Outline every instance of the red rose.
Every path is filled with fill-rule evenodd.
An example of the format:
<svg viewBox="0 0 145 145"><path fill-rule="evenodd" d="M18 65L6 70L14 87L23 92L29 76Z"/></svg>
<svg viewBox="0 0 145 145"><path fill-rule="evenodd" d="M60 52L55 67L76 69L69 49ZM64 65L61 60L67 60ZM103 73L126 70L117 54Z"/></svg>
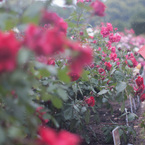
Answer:
<svg viewBox="0 0 145 145"><path fill-rule="evenodd" d="M118 42L120 41L121 37L119 34L115 34L115 35L112 33L110 33L109 38L109 40L111 43Z"/></svg>
<svg viewBox="0 0 145 145"><path fill-rule="evenodd" d="M92 106L92 108L95 104L95 100L93 96L92 96L89 98L85 99L85 102L89 105L87 106Z"/></svg>
<svg viewBox="0 0 145 145"><path fill-rule="evenodd" d="M64 37L65 35L59 31L57 27L55 28L49 29L44 32L43 31L42 32L40 27L34 25L30 25L27 29L25 34L25 38L24 43L27 47L34 51L38 56L45 55L43 56L52 55L59 52L63 52L64 50L64 46L65 42ZM56 42L57 39L57 44Z"/></svg>
<svg viewBox="0 0 145 145"><path fill-rule="evenodd" d="M98 68L101 66L97 65L94 67Z"/></svg>
<svg viewBox="0 0 145 145"><path fill-rule="evenodd" d="M94 11L94 15L96 15L101 16L101 17L105 15L104 13L105 11L106 5L105 7L104 3L100 2L102 1L97 0L96 1L91 3L91 7L92 7Z"/></svg>
<svg viewBox="0 0 145 145"><path fill-rule="evenodd" d="M55 59L51 58L49 58L47 62L48 65L55 65Z"/></svg>
<svg viewBox="0 0 145 145"><path fill-rule="evenodd" d="M103 37L107 37L110 33L110 31L113 31L113 28L111 23L107 23L107 27L103 26L101 28L101 34Z"/></svg>
<svg viewBox="0 0 145 145"><path fill-rule="evenodd" d="M75 81L79 79L80 76L76 73L71 73L71 71L68 75L70 76L71 80L71 81Z"/></svg>
<svg viewBox="0 0 145 145"><path fill-rule="evenodd" d="M135 94L138 95L142 94L144 90L144 84L140 85L137 89Z"/></svg>
<svg viewBox="0 0 145 145"><path fill-rule="evenodd" d="M80 75L82 72L82 68L91 63L92 63L93 57L93 52L91 48L87 46L88 47L81 47L79 44L75 43L71 43L68 45L69 47L73 52L73 53L77 53L78 54L73 56L75 57L72 57L72 59L69 68L70 66L70 70L72 73L76 73Z"/></svg>
<svg viewBox="0 0 145 145"><path fill-rule="evenodd" d="M40 127L39 130L39 134L41 138L40 141L41 142L47 145L78 145L80 143L80 139L79 136L76 135L64 130L60 130L62 131L57 132L54 130L50 128L48 128Z"/></svg>
<svg viewBox="0 0 145 145"><path fill-rule="evenodd" d="M64 18L59 17L56 13L44 11L42 13L41 19L41 23L44 24L50 24L54 27L57 27L59 31L64 32L66 34L67 33L67 29L68 25L67 24L63 19Z"/></svg>
<svg viewBox="0 0 145 145"><path fill-rule="evenodd" d="M94 68L95 65L94 64L90 64L90 68Z"/></svg>
<svg viewBox="0 0 145 145"><path fill-rule="evenodd" d="M114 53L116 53L116 49L115 46L111 48L111 52Z"/></svg>
<svg viewBox="0 0 145 145"><path fill-rule="evenodd" d="M110 59L111 60L115 61L117 57L117 54L116 53L112 53L109 55Z"/></svg>
<svg viewBox="0 0 145 145"><path fill-rule="evenodd" d="M20 44L16 39L13 33L4 33L0 32L0 73L2 72L9 71L13 71L16 67L17 61L16 63L17 57L17 56L20 46Z"/></svg>
<svg viewBox="0 0 145 145"><path fill-rule="evenodd" d="M141 86L144 82L143 81L143 77L139 76L138 77L135 81L136 81L137 86Z"/></svg>
<svg viewBox="0 0 145 145"><path fill-rule="evenodd" d="M143 102L145 99L145 93L141 95L140 100Z"/></svg>
<svg viewBox="0 0 145 145"><path fill-rule="evenodd" d="M107 70L110 71L112 66L110 63L111 62L105 62L104 65L105 65Z"/></svg>
<svg viewBox="0 0 145 145"><path fill-rule="evenodd" d="M106 45L106 48L107 46L109 50L111 47L111 42L109 40Z"/></svg>
<svg viewBox="0 0 145 145"><path fill-rule="evenodd" d="M138 63L135 58L133 54L134 53L132 53L128 55L127 54L126 59L131 61L132 63L132 65L130 65L126 60L126 64L130 67L135 67L139 64Z"/></svg>
<svg viewBox="0 0 145 145"><path fill-rule="evenodd" d="M106 76L106 73L104 69L103 68L99 68L98 70L100 75L104 76L105 74Z"/></svg>

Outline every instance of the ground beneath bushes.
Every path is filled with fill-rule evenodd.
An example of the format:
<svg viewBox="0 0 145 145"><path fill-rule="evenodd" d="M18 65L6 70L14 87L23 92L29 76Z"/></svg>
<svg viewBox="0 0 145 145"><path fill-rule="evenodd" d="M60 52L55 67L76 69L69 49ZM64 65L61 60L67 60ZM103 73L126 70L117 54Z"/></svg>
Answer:
<svg viewBox="0 0 145 145"><path fill-rule="evenodd" d="M103 133L102 128L107 125L111 126L115 125L111 122L115 122L119 124L120 125L126 125L126 120L125 116L120 118L121 114L120 107L121 109L121 104L116 103L112 102L111 102L114 111L113 115L112 115L110 110L107 110L105 106L103 107L101 108L103 109L98 110L100 118L100 123L96 124L92 118L91 121L89 125L94 131L96 135L97 140L92 137L91 139L91 143L88 145L114 145L113 141L111 141L108 143L106 143L104 134ZM136 130L136 138L134 142L131 136L128 141L130 144L137 145L145 145L145 132L140 126L141 121L143 117L142 116L142 115L145 111L145 102L143 103L141 103L141 105L137 112L138 118L133 122L128 123L134 125L134 129ZM125 107L130 111L130 109L129 100L125 103ZM82 143L82 145L87 145L86 143ZM122 143L122 145L126 145L126 143ZM91 135L91 132L90 133Z"/></svg>
<svg viewBox="0 0 145 145"><path fill-rule="evenodd" d="M142 101L141 106L139 109L137 114L139 118L135 121L134 126L134 127L136 131L136 140L134 145L145 145L145 130L142 130L144 129L140 127L140 124L143 119L145 119L145 117L143 117L143 115L145 112L145 102L143 102Z"/></svg>

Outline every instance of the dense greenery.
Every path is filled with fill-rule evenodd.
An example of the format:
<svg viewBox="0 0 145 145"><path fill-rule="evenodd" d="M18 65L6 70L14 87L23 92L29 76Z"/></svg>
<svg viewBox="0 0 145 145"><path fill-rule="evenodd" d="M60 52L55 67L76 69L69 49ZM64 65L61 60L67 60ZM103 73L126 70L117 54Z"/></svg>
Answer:
<svg viewBox="0 0 145 145"><path fill-rule="evenodd" d="M124 30L125 26L127 28L131 28L132 26L136 29L135 27L139 27L137 26L138 25L134 26L134 24L140 22L144 22L145 20L145 13L144 9L145 5L145 1L143 0L111 0L107 0L106 3L107 9L106 14L107 12L105 19L106 22L110 22L114 24L113 25L119 28L119 30ZM137 30L137 31L141 31L139 30ZM139 33L137 32L136 32L137 34ZM142 31L143 33L143 30Z"/></svg>

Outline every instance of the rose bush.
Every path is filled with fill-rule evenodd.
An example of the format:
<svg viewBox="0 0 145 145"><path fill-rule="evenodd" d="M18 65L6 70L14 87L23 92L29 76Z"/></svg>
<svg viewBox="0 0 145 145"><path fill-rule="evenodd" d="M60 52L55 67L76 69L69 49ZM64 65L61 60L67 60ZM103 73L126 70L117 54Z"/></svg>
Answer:
<svg viewBox="0 0 145 145"><path fill-rule="evenodd" d="M136 98L137 95L142 95L140 99L143 101L144 97L142 94L144 90L144 86L143 79L139 76L133 76L133 68L137 66L136 56L121 45L123 34L119 32L109 23L101 25L93 29L93 36L90 36L86 29L86 17L88 12L92 17L105 15L105 5L101 1L97 0L93 2L89 1L78 1L76 8L69 18L65 21L55 13L49 11L50 1L42 2L32 2L31 5L26 5L25 8L17 1L13 3L9 1L3 3L1 8L9 10L7 16L11 18L3 21L3 27L4 32L0 32L0 98L0 121L0 143L7 145L31 144L70 145L78 145L83 139L89 144L91 131L95 138L94 131L87 127L90 122L91 116L99 120L98 111L104 104L111 110L112 109L111 102L117 102L121 104L121 112L124 113L125 107L125 102L130 95ZM14 27L18 27L19 32L7 32ZM15 5L19 5L20 9L14 10ZM80 134L75 136L73 133ZM135 82L133 78L137 78ZM66 1L66 4L71 2ZM43 30L41 26L44 26Z"/></svg>

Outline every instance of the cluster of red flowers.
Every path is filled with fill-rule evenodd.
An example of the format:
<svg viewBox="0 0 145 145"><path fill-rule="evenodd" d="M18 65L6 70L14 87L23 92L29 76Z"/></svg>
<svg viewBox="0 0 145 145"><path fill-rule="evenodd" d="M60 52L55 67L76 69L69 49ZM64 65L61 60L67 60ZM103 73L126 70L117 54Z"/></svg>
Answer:
<svg viewBox="0 0 145 145"><path fill-rule="evenodd" d="M108 55L103 51L102 52L102 56L105 57Z"/></svg>
<svg viewBox="0 0 145 145"><path fill-rule="evenodd" d="M73 51L75 56L73 58L70 63L70 71L71 73L75 73L79 75L82 73L82 67L84 67L86 65L91 63L92 61L92 54L93 56L92 51L93 50L89 47L81 47L80 44L76 43L69 43L68 45L71 50Z"/></svg>
<svg viewBox="0 0 145 145"><path fill-rule="evenodd" d="M59 53L60 52L64 52L65 49L68 48L72 51L72 54L76 54L77 52L77 56L75 55L72 56L72 60L69 67L70 69L70 73L76 73L79 77L82 72L83 67L86 65L90 64L92 60L92 49L88 47L83 48L80 44L72 42L66 38L67 24L67 23L63 21L63 19L58 16L54 13L50 13L44 10L42 15L41 22L43 23L47 23L49 28L45 30L47 31L43 31L42 32L41 27L31 24L27 29L25 32L25 35L23 43L28 48L33 51L34 51L37 56L45 56L49 57ZM16 60L19 48L20 48L20 44L16 39L14 34L12 33L4 33L0 32L0 51L1 49L0 58L0 72L7 71L11 71L15 69L16 65ZM55 65L55 60L53 59L49 59L46 63L50 65ZM77 80L75 79L77 78L73 79L71 80ZM50 23L50 28L49 26Z"/></svg>
<svg viewBox="0 0 145 145"><path fill-rule="evenodd" d="M144 84L143 77L139 76L137 76L139 77L135 80L138 87L139 88L135 89L136 91L136 95L139 95L143 93L144 89Z"/></svg>
<svg viewBox="0 0 145 145"><path fill-rule="evenodd" d="M127 60L126 63L129 67L135 67L139 64L138 63L135 58L133 54L133 53L128 54L130 55L126 55L126 59L131 61L132 63L133 64L129 64Z"/></svg>
<svg viewBox="0 0 145 145"><path fill-rule="evenodd" d="M107 23L107 26L105 28L104 24L101 28L101 34L103 37L107 37L110 33L112 30L113 32L113 28L111 23Z"/></svg>
<svg viewBox="0 0 145 145"><path fill-rule="evenodd" d="M55 13L51 12L43 11L42 14L40 22L45 25L47 24L47 25L49 29L49 25L55 27L57 27L59 31L64 32L66 35L68 25L67 24L64 20Z"/></svg>
<svg viewBox="0 0 145 145"><path fill-rule="evenodd" d="M114 45L112 48L112 43L117 42L119 42L121 38L121 37L118 33L114 34L110 32L113 31L113 27L111 23L107 23L105 27L104 23L102 23L101 32L100 32L103 37L106 38L104 37L109 37L109 41L107 42L106 47L108 47L109 50L111 50L111 54L109 56L110 60L113 60L118 66L120 64L119 59L118 57L117 59L116 48ZM103 51L102 54L103 52L102 56L105 57L106 57ZM108 68L105 68L109 70L109 66Z"/></svg>
<svg viewBox="0 0 145 145"><path fill-rule="evenodd" d="M89 97L91 98L86 98L85 100L86 104L89 104L87 105L93 107L95 104L95 100L93 96Z"/></svg>
<svg viewBox="0 0 145 145"><path fill-rule="evenodd" d="M59 17L57 15L52 13L48 13L45 11L42 17L41 21L46 23L50 23L56 26L54 27L52 27L46 30L45 32L41 31L41 28L34 25L30 25L26 31L26 33L24 43L27 46L32 50L38 55L51 56L58 53L58 52L62 52L64 51L66 47L76 54L77 53L78 55L73 57L69 67L70 69L70 73L77 74L79 77L80 73L81 75L82 69L86 64L90 64L92 60L92 49L88 47L83 48L83 47L80 46L80 44L72 42L73 41L68 40L60 28L60 25L58 28L58 22L57 22L55 22L59 20L59 25L60 24L61 18L57 18ZM52 60L48 61L48 64L54 65L56 63ZM56 42L57 39L57 44Z"/></svg>
<svg viewBox="0 0 145 145"><path fill-rule="evenodd" d="M111 58L109 59L114 61L119 60L117 58L117 54L116 53L112 53L108 56Z"/></svg>
<svg viewBox="0 0 145 145"><path fill-rule="evenodd" d="M58 52L63 52L64 50L64 34L60 32L59 32L57 28L48 29L47 31L43 32L42 33L41 28L34 25L30 25L27 29L25 33L25 37L24 44L32 50L38 55L51 55ZM56 42L57 39L57 44Z"/></svg>
<svg viewBox="0 0 145 145"><path fill-rule="evenodd" d="M141 95L140 98L140 99L142 102L145 101L145 93Z"/></svg>
<svg viewBox="0 0 145 145"><path fill-rule="evenodd" d="M109 40L106 45L106 48L107 46L109 50L111 47L111 42Z"/></svg>
<svg viewBox="0 0 145 145"><path fill-rule="evenodd" d="M47 122L48 123L49 120L48 119L44 119L43 116L43 115L47 113L45 112L40 111L43 110L43 107L38 107L36 110L36 116L38 116L38 117L41 121L44 126Z"/></svg>
<svg viewBox="0 0 145 145"><path fill-rule="evenodd" d="M50 128L40 127L39 129L39 133L40 137L41 137L39 141L41 145L42 145L42 143L46 145L78 145L80 142L81 141L79 136L76 135L71 133L64 130L62 130L58 132L57 132L54 130Z"/></svg>
<svg viewBox="0 0 145 145"><path fill-rule="evenodd" d="M120 35L116 33L115 35L112 33L110 33L109 36L109 40L111 43L118 42L120 41L121 37Z"/></svg>
<svg viewBox="0 0 145 145"><path fill-rule="evenodd" d="M16 40L15 35L12 33L4 33L0 32L0 72L11 71L13 71L16 67L17 63L16 58L17 60L17 55L20 47L20 43Z"/></svg>
<svg viewBox="0 0 145 145"><path fill-rule="evenodd" d="M110 71L112 67L113 66L109 63L111 62L105 62L104 65L106 66L106 70Z"/></svg>
<svg viewBox="0 0 145 145"><path fill-rule="evenodd" d="M102 1L97 0L91 3L91 7L93 8L94 12L93 14L101 17L105 15L105 11L106 7L104 4L105 3L100 2Z"/></svg>

